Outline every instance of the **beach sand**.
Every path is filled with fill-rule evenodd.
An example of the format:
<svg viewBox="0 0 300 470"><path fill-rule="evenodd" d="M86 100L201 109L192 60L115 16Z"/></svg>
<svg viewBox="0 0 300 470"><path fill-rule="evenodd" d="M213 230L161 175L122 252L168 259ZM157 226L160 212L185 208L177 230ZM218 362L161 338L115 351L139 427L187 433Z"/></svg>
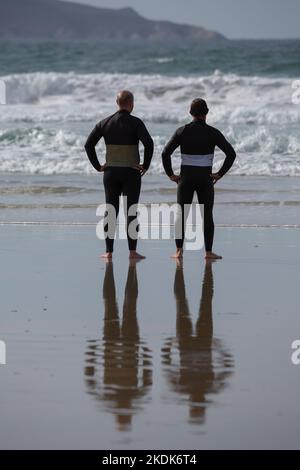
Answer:
<svg viewBox="0 0 300 470"><path fill-rule="evenodd" d="M95 227L1 226L1 266L0 270L1 300L0 339L6 342L7 365L0 365L1 449L205 449L298 448L300 367L291 363L291 342L300 338L299 285L300 252L299 229L267 228L218 228L214 248L225 257L221 262L205 265L202 252L187 252L182 267L168 257L174 250L172 241L142 241L138 248L148 256L143 262L130 266L127 258L126 241L117 241L114 265L99 260L104 245L95 237Z"/></svg>

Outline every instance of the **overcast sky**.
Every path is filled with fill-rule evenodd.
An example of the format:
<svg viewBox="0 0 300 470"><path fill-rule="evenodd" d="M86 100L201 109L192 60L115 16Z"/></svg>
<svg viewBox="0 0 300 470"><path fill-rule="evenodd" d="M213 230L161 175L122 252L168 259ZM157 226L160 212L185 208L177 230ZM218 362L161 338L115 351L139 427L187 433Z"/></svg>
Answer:
<svg viewBox="0 0 300 470"><path fill-rule="evenodd" d="M71 0L82 3L111 8L117 8L131 6L144 16L151 19L164 19L198 25L215 30L230 38L300 38L300 0Z"/></svg>

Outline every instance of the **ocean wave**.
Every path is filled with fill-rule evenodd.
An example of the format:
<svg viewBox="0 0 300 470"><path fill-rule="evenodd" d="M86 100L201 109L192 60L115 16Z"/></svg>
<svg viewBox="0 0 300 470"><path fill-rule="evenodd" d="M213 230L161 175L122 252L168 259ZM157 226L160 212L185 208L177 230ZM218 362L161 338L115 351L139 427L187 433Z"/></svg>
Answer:
<svg viewBox="0 0 300 470"><path fill-rule="evenodd" d="M220 128L237 150L238 159L232 170L232 174L265 175L300 175L300 107L292 104L292 81L286 78L250 77L216 72L210 76L181 76L110 74L43 73L17 74L2 77L6 82L8 103L0 117L0 171L49 174L90 173L94 171L88 162L83 149L85 138L94 123L114 111L115 94L118 89L130 87L136 95L136 114L146 121L155 137L155 154L150 171L154 174L163 174L160 156L161 150L175 128L189 120L188 110L191 99L197 96L205 96L210 106L209 123ZM104 158L103 142L98 148L100 159ZM174 162L179 167L179 158L175 155ZM216 164L220 161L217 153Z"/></svg>
<svg viewBox="0 0 300 470"><path fill-rule="evenodd" d="M5 124L24 123L33 124L41 122L46 123L55 123L60 124L61 122L88 123L95 123L105 116L114 113L112 106L101 107L101 108L91 105L88 110L86 107L80 109L73 107L73 109L66 110L65 106L53 108L45 107L29 107L17 106L12 109L7 106L5 114L0 115L0 125ZM234 126L263 126L267 125L280 126L287 126L289 129L291 125L299 126L300 122L300 110L295 107L286 107L283 112L282 109L271 109L267 107L260 109L251 109L247 106L227 107L223 105L213 108L209 116L209 124L216 126L224 126L224 124L229 123ZM190 120L188 113L183 109L165 109L167 110L155 109L154 106L146 110L141 108L137 112L138 116L150 124L157 124L182 125Z"/></svg>
<svg viewBox="0 0 300 470"><path fill-rule="evenodd" d="M69 157L62 160L50 158L38 159L28 157L20 161L9 159L0 161L0 173L18 173L36 175L34 174L45 175L68 175L85 174L87 175L95 173L91 166L84 158L75 158ZM249 159L241 154L235 166L230 172L232 175L243 176L300 176L300 168L299 163L292 164L290 161L288 165L284 162L281 162L280 156L274 156L267 161L261 163L259 154L256 157L256 163L253 162L253 158ZM155 158L148 173L151 175L163 175L164 173L160 160ZM180 169L178 161L174 166L175 171ZM215 165L216 170L221 166Z"/></svg>
<svg viewBox="0 0 300 470"><path fill-rule="evenodd" d="M152 57L154 58L149 58L148 61L152 63L162 64L166 63L170 63L174 61L174 58L172 57Z"/></svg>
<svg viewBox="0 0 300 470"><path fill-rule="evenodd" d="M249 77L215 71L211 76L176 76L131 74L108 74L44 73L16 74L2 77L6 84L7 94L7 105L4 112L0 116L0 122L52 122L69 121L82 122L95 121L114 111L115 96L117 91L122 88L132 89L136 97L136 113L148 122L178 124L185 122L188 118L189 103L195 96L201 96L207 99L211 109L209 119L213 126L227 121L235 125L279 125L300 124L300 107L292 104L292 96L295 91L292 87L292 80L284 78Z"/></svg>
<svg viewBox="0 0 300 470"><path fill-rule="evenodd" d="M57 174L90 174L94 171L89 163L83 148L85 137L61 129L57 131L49 130L44 130L40 127L35 128L6 130L0 132L0 173L21 173L50 175ZM237 159L231 171L234 175L277 175L300 176L300 141L292 136L284 135L271 135L268 130L262 128L254 135L235 134L232 129L228 129L227 134L237 151ZM155 154L149 172L151 174L164 174L161 159L161 152L167 140L167 136L154 136L155 148ZM103 142L96 148L101 162L105 160L105 150ZM215 160L215 169L219 168L224 157L220 151L216 151ZM180 166L180 157L178 151L173 156L173 166L177 171Z"/></svg>
<svg viewBox="0 0 300 470"><path fill-rule="evenodd" d="M55 130L45 129L40 126L35 127L7 129L0 131L0 172L19 172L48 174L89 173L93 171L87 160L83 147L85 140L85 135L79 135L74 132L61 129ZM227 136L236 149L238 157L233 169L233 174L270 175L275 174L300 175L300 139L281 131L273 132L266 127L257 127L256 131L249 134L246 129L237 133L232 125L226 131ZM156 174L163 173L160 154L167 140L167 136L161 135L154 136L155 152L150 172ZM104 161L105 155L105 147L102 141L97 148L100 160ZM180 163L178 150L173 157L174 166L179 167ZM217 150L215 160L217 166L223 157Z"/></svg>
<svg viewBox="0 0 300 470"><path fill-rule="evenodd" d="M42 154L48 154L52 151L57 152L77 152L83 149L86 135L76 133L72 131L61 129L56 130L44 128L40 126L35 126L31 127L20 127L0 130L0 152L6 152L17 149L40 152ZM300 140L297 135L289 134L283 130L278 128L276 132L266 126L259 126L250 134L247 129L240 129L237 131L234 126L228 126L225 131L226 136L233 145L238 153L251 154L255 152L262 155L271 155L275 154L286 155L289 157L300 155ZM164 135L157 135L153 137L154 139L156 152L160 153L170 136ZM97 148L100 156L103 156L105 149L104 142L101 140Z"/></svg>
<svg viewBox="0 0 300 470"><path fill-rule="evenodd" d="M167 100L172 98L171 102L181 102L199 95L204 95L212 100L213 104L220 104L225 101L229 101L249 104L254 103L291 104L292 80L285 78L274 78L250 76L243 76L235 74L226 74L216 70L213 74L205 76L178 76L131 74L112 74L108 73L88 74L45 72L17 74L0 77L6 84L8 104L27 103L39 103L45 98L53 99L53 97L72 97L75 101L96 100L100 102L108 102L120 88L131 88L143 102Z"/></svg>

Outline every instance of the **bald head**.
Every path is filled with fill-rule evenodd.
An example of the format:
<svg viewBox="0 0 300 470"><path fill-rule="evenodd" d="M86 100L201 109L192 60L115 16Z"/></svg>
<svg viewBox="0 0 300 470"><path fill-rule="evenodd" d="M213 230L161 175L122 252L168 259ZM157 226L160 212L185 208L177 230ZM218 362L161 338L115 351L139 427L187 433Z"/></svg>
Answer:
<svg viewBox="0 0 300 470"><path fill-rule="evenodd" d="M119 92L117 96L117 103L120 109L124 109L130 112L132 112L134 105L134 97L132 93L130 91L126 90L123 90Z"/></svg>

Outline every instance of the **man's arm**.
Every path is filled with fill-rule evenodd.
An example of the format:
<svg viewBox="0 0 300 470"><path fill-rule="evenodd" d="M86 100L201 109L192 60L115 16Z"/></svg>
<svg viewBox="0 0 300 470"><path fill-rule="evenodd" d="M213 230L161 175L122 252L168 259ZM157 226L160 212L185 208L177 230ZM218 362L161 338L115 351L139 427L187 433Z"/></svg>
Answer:
<svg viewBox="0 0 300 470"><path fill-rule="evenodd" d="M138 137L140 141L141 141L144 147L144 158L143 163L142 165L145 171L147 171L150 165L153 156L154 146L153 140L148 131L145 125L141 120L138 127Z"/></svg>
<svg viewBox="0 0 300 470"><path fill-rule="evenodd" d="M98 171L101 171L101 165L99 162L96 152L95 147L103 135L101 127L101 123L98 123L89 135L85 144L85 149L90 162L94 168Z"/></svg>
<svg viewBox="0 0 300 470"><path fill-rule="evenodd" d="M174 134L170 140L166 145L162 153L162 157L163 165L165 171L168 176L171 177L174 175L171 162L171 156L175 150L180 144L179 131L178 133L178 129Z"/></svg>
<svg viewBox="0 0 300 470"><path fill-rule="evenodd" d="M218 172L217 172L220 177L223 177L229 170L232 166L234 162L236 157L236 153L232 146L226 139L221 132L218 131L216 145L224 152L226 157L222 166Z"/></svg>

